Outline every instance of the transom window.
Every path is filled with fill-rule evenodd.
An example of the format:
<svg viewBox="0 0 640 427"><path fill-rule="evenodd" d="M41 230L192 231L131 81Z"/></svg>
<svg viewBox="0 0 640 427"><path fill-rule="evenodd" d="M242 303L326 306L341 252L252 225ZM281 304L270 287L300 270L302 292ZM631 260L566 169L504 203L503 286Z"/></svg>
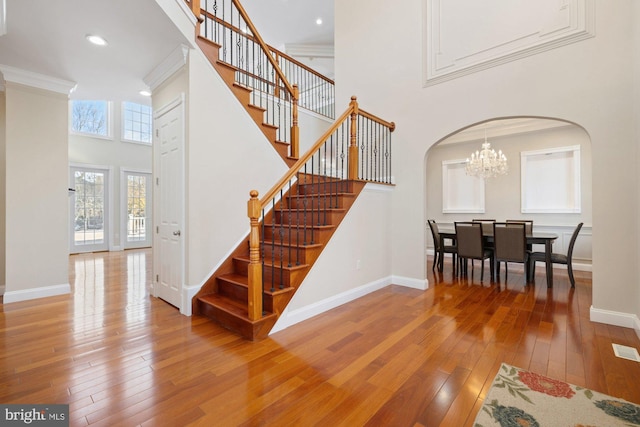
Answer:
<svg viewBox="0 0 640 427"><path fill-rule="evenodd" d="M109 102L101 100L73 100L71 103L71 132L86 134L103 137L109 137L109 131L110 127L109 118Z"/></svg>
<svg viewBox="0 0 640 427"><path fill-rule="evenodd" d="M148 106L131 102L123 102L122 106L123 112L123 139L129 141L151 144L152 140L152 110L150 106Z"/></svg>

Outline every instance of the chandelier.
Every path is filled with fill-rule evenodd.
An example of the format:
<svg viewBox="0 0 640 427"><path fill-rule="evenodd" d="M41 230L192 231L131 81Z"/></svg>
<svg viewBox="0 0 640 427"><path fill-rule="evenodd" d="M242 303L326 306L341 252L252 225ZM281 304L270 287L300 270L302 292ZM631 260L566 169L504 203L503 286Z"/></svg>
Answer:
<svg viewBox="0 0 640 427"><path fill-rule="evenodd" d="M491 148L486 136L486 129L485 131L485 140L482 146L482 150L471 154L471 158L466 159L465 171L467 175L485 179L508 173L507 159L500 149L497 154L496 151Z"/></svg>

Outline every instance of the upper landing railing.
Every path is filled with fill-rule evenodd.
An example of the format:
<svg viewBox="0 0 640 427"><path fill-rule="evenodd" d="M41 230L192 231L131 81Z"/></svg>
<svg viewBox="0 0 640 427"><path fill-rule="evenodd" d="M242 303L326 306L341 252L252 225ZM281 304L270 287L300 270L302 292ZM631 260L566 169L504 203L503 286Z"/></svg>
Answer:
<svg viewBox="0 0 640 427"><path fill-rule="evenodd" d="M251 103L266 110L265 122L278 128L277 140L292 144L292 157L297 157L297 139L298 127L297 110L298 106L332 119L335 117L334 99L335 93L333 81L265 43L244 9L238 0L189 0L188 2L200 22L200 36L212 41L220 46L220 60L236 68L236 82L253 90Z"/></svg>

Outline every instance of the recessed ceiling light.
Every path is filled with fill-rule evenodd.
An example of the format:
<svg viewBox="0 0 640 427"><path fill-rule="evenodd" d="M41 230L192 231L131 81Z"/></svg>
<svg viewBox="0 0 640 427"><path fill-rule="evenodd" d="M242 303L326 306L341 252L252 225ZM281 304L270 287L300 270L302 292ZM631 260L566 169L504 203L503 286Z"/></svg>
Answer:
<svg viewBox="0 0 640 427"><path fill-rule="evenodd" d="M147 90L142 90L138 92L140 93L139 94L143 96L151 96L151 92Z"/></svg>
<svg viewBox="0 0 640 427"><path fill-rule="evenodd" d="M323 22L321 18L317 18L316 20L316 24L318 25L322 25Z"/></svg>
<svg viewBox="0 0 640 427"><path fill-rule="evenodd" d="M96 45L101 46L105 46L108 44L106 40L100 36L94 35L87 35L86 38L88 41Z"/></svg>

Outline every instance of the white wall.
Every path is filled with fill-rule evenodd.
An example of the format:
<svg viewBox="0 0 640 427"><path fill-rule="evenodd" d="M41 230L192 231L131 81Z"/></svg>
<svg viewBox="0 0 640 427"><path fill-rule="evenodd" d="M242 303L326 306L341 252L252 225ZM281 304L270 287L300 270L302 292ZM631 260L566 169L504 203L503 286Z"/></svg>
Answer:
<svg viewBox="0 0 640 427"><path fill-rule="evenodd" d="M485 180L485 213L443 213L442 174L442 161L464 159L470 156L471 152L479 149L482 141L451 144L439 144L432 146L427 153L425 186L426 216L439 222L449 222L470 220L474 218L493 218L499 220L524 218L534 220L534 225L563 225L574 226L581 221L590 227L592 220L592 169L591 146L588 135L579 127L570 125L564 127L547 129L535 132L497 137L488 139L494 149L501 149L508 159L509 174ZM521 213L521 152L554 148L580 145L580 167L581 213Z"/></svg>
<svg viewBox="0 0 640 427"><path fill-rule="evenodd" d="M4 91L0 89L0 293L4 293L5 288L6 272L6 205L6 136L6 100Z"/></svg>
<svg viewBox="0 0 640 427"><path fill-rule="evenodd" d="M391 222L391 203L393 187L368 183L347 214L307 276L278 320L272 331L274 333L287 327L392 283L390 226ZM426 289L426 281L416 283L401 283L410 286Z"/></svg>
<svg viewBox="0 0 640 427"><path fill-rule="evenodd" d="M187 273L187 285L200 287L216 268L249 232L249 221L247 215L247 203L250 191L256 189L262 197L281 177L288 169L261 131L200 51L192 50L189 56L189 73L187 173Z"/></svg>
<svg viewBox="0 0 640 427"><path fill-rule="evenodd" d="M6 205L6 285L4 303L69 292L68 265L68 171L66 167L68 160L67 122L68 114L67 95L7 82L6 87Z"/></svg>
<svg viewBox="0 0 640 427"><path fill-rule="evenodd" d="M122 106L120 102L113 102L112 107L111 122L112 136L108 138L99 138L88 135L69 134L69 163L76 165L98 166L111 167L112 173L109 183L114 184L110 187L112 203L110 207L110 217L113 222L110 226L109 245L112 250L124 250L124 241L121 232L121 221L126 220L122 216L122 186L120 180L120 173L121 169L152 172L152 149L150 145L127 142L122 140Z"/></svg>
<svg viewBox="0 0 640 427"><path fill-rule="evenodd" d="M593 313L604 315L609 323L618 322L630 327L639 308L637 229L638 182L637 169L638 159L636 129L633 112L633 52L638 51L631 33L634 8L631 1L595 1L596 37L501 65L429 87L423 87L422 60L423 0L400 0L394 4L394 13L388 13L388 3L381 0L354 0L347 2L336 2L336 74L338 104L354 92L365 109L396 123L393 164L397 187L393 194L393 274L421 279L426 276L424 249L426 213L425 156L430 147L444 137L464 127L498 117L531 116L565 119L584 128L592 141L593 175Z"/></svg>

